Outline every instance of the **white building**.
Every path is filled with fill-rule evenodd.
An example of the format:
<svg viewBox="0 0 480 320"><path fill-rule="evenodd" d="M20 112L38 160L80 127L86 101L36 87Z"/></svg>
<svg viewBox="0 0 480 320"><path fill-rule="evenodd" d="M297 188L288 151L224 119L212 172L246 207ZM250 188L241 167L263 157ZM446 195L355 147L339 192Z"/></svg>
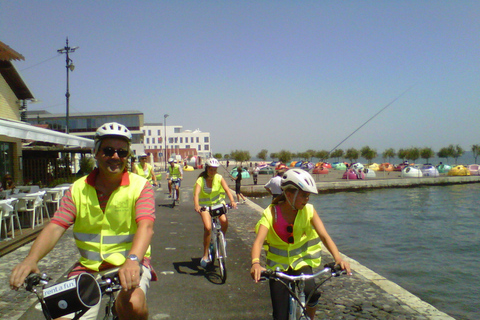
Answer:
<svg viewBox="0 0 480 320"><path fill-rule="evenodd" d="M143 143L145 148L145 152L154 155L154 162L163 162L171 156L176 155L183 159L193 156L199 156L203 158L211 157L210 137L210 133L206 132L202 132L198 129L194 130L182 130L183 126L165 126L161 123L145 123L141 129L144 134L144 138ZM166 154L166 159L163 155ZM166 136L166 142L164 139ZM164 151L166 148L166 153Z"/></svg>

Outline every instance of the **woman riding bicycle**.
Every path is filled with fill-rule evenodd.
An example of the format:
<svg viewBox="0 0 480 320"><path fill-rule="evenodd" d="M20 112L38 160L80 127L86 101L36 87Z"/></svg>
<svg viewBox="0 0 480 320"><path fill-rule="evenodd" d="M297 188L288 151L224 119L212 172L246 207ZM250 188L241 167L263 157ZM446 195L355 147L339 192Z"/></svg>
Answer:
<svg viewBox="0 0 480 320"><path fill-rule="evenodd" d="M220 164L215 158L209 158L205 164L205 169L199 176L194 186L194 208L201 216L204 227L203 245L204 249L203 255L200 264L204 268L209 264L208 249L210 243L212 222L209 212L202 210L202 207L209 207L220 204L225 204L225 194L227 195L233 208L236 208L236 203L225 180L221 175L216 172ZM219 219L222 227L222 231L225 235L228 227L228 221L226 215L222 215Z"/></svg>
<svg viewBox="0 0 480 320"><path fill-rule="evenodd" d="M143 153L145 154L140 155L139 158L139 163L137 164L133 164L132 167L132 172L137 174L145 178L149 181L153 182L153 186L158 184L153 168L150 164L147 163L147 154Z"/></svg>
<svg viewBox="0 0 480 320"><path fill-rule="evenodd" d="M308 204L310 193L319 194L314 181L309 173L300 169L290 169L283 174L281 185L283 193L275 198L270 206L264 210L262 217L256 227L257 235L253 245L251 255L252 259L251 276L257 283L264 269L260 263L261 249L266 239L268 250L266 254L266 268L274 270L278 268L284 272L292 275L307 274L312 274L314 269L321 264L321 241L332 255L336 263L350 273L349 263L343 260L335 244L327 232L321 220L313 206ZM278 281L270 280L270 290L274 319L288 319L289 293L286 287ZM315 292L307 303L307 314L313 320L320 294ZM310 279L305 282L305 293L308 297L315 286L314 280Z"/></svg>

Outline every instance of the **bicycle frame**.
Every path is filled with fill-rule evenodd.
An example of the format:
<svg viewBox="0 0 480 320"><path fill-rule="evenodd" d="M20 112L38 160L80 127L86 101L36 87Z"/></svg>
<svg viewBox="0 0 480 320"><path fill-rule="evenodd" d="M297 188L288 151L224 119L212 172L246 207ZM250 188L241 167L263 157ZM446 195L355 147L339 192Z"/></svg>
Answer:
<svg viewBox="0 0 480 320"><path fill-rule="evenodd" d="M220 216L227 213L227 209L225 205L222 212L218 212L215 206L208 209L212 218L212 227L211 240L209 252L209 257L212 264L217 260L219 264L220 276L223 284L225 282L227 277L226 262L226 256L227 258L225 243L225 238L224 234L221 229Z"/></svg>
<svg viewBox="0 0 480 320"><path fill-rule="evenodd" d="M324 283L333 277L335 277L346 273L339 268L339 266L334 266L334 262L329 264L325 265L324 269L310 275L303 274L296 276L286 274L280 271L269 270L262 272L262 277L278 281L285 285L289 292L289 320L306 320L310 318L306 314L306 302L310 299L310 295L307 299L304 292L305 286L305 281L309 279L316 278L325 274L330 274L321 283L316 286L315 290ZM283 280L286 280L290 282L287 285Z"/></svg>

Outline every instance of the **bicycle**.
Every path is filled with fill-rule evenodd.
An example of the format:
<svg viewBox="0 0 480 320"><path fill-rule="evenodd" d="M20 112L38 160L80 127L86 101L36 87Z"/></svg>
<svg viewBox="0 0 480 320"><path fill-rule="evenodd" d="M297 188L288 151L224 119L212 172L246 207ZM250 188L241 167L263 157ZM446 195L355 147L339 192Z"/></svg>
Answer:
<svg viewBox="0 0 480 320"><path fill-rule="evenodd" d="M226 242L224 234L221 229L221 224L219 219L222 215L227 213L229 206L222 204L210 207L203 207L201 211L209 211L210 215L212 218L212 231L211 240L209 248L209 256L210 264L213 265L215 264L215 260L218 261L220 276L222 283L225 283L227 278L226 259L227 255L226 250Z"/></svg>
<svg viewBox="0 0 480 320"><path fill-rule="evenodd" d="M120 281L118 277L118 268L107 272L97 279L92 274L86 273L82 273L77 277L51 286L47 286L52 279L46 274L31 273L25 280L25 290L35 293L41 305L43 314L46 320L51 320L71 313L75 313L73 320L77 320L87 312L92 307L101 301L104 295L108 296L105 307L105 314L103 320L115 320L119 318L114 313L115 292L121 290ZM41 286L41 290L37 289Z"/></svg>
<svg viewBox="0 0 480 320"><path fill-rule="evenodd" d="M306 313L306 301L310 300L312 294L322 285L333 277L336 277L346 273L339 265L335 265L335 263L329 263L324 266L324 269L310 275L301 274L297 276L289 275L280 271L268 270L262 271L261 280L271 279L282 283L288 290L290 296L289 299L289 320L310 320ZM313 278L317 278L325 274L330 274L318 284L315 287L306 299L304 290L305 286L305 281ZM286 283L282 280L287 280L287 283Z"/></svg>
<svg viewBox="0 0 480 320"><path fill-rule="evenodd" d="M172 209L179 201L179 191L180 179L178 178L170 178L171 182L172 194L173 194L172 199L173 199L172 204Z"/></svg>

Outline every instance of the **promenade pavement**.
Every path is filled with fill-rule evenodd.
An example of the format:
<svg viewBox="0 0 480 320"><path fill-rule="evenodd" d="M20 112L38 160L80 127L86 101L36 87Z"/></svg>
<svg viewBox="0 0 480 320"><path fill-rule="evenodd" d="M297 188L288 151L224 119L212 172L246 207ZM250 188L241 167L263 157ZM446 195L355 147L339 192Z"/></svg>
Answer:
<svg viewBox="0 0 480 320"><path fill-rule="evenodd" d="M157 215L154 240L152 242L153 265L159 277L159 281L152 283L148 298L151 319L271 319L271 311L267 284L254 284L249 277L251 245L255 236L254 227L263 209L250 200L229 213L229 230L227 234L228 250L227 266L228 270L228 278L226 284L219 284L215 270L204 270L199 265L202 248L201 242L203 229L198 214L193 211L192 187L200 171L186 172L182 183L180 205L173 208L169 207L170 202L166 197L166 183L162 180L162 187L156 191ZM353 269L353 276L346 276L333 279L321 287L322 295L317 313L317 319L453 319L400 287L361 265L348 257ZM8 277L14 265L23 259L30 248L30 243L0 258L0 312L0 319L9 320L24 319L41 319L39 311L35 309L34 303L36 299L33 295L24 291L11 291L8 287ZM40 262L40 268L55 279L60 279L78 258L70 229L57 245L55 249ZM253 188L260 190L270 177L261 175L258 185ZM252 187L253 183L245 178L244 187ZM326 254L323 262L329 262L330 258ZM227 176L222 167L219 172ZM232 188L234 183L227 179Z"/></svg>

